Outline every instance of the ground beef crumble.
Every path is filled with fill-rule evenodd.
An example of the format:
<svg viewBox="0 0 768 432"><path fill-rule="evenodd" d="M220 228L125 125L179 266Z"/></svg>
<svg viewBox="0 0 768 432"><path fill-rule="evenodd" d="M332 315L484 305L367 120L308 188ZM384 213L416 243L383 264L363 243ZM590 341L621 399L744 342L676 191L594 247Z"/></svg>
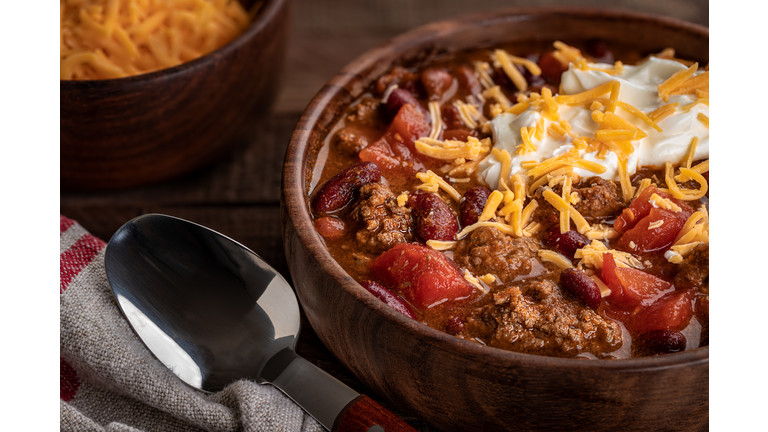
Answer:
<svg viewBox="0 0 768 432"><path fill-rule="evenodd" d="M360 197L355 203L350 214L351 219L360 223L364 226L356 234L357 243L363 248L369 251L378 253L389 249L399 243L409 242L413 241L411 209L398 206L397 199L388 187L380 183L372 183L361 187L360 192Z"/></svg>
<svg viewBox="0 0 768 432"><path fill-rule="evenodd" d="M597 177L590 177L589 179L582 181L573 187L572 191L578 195L579 201L573 206L589 223L595 223L618 216L627 205L623 200L620 186L615 182ZM559 221L559 212L547 202L543 195L545 187L539 187L532 198L538 201L539 206L532 215L533 220L549 226ZM562 186L558 185L551 189L560 196L562 192Z"/></svg>
<svg viewBox="0 0 768 432"><path fill-rule="evenodd" d="M603 317L560 290L556 284L549 279L539 280L528 279L522 283L500 289L492 293L493 303L473 311L464 321L464 331L460 334L482 335L483 342L491 346L514 351L571 357L586 351L598 357L604 353L614 351L622 346L621 328L618 324Z"/></svg>
<svg viewBox="0 0 768 432"><path fill-rule="evenodd" d="M458 242L454 256L454 260L460 267L468 269L472 274L484 275L490 273L497 277L501 282L506 283L512 282L516 277L530 274L534 264L534 260L538 260L537 253L540 247L539 241L535 239L526 237L519 238L508 236L495 228L489 227L481 227L471 232L464 238Z"/></svg>
<svg viewBox="0 0 768 432"><path fill-rule="evenodd" d="M674 281L675 286L681 288L698 288L701 293L709 294L709 255L708 257L709 248L709 244L702 244L695 247L691 253L679 264L679 269Z"/></svg>
<svg viewBox="0 0 768 432"><path fill-rule="evenodd" d="M584 218L591 222L596 220L618 216L627 204L623 200L620 187L615 182L603 179L599 177L590 177L588 180L580 182L578 186L573 189L581 200L574 206Z"/></svg>

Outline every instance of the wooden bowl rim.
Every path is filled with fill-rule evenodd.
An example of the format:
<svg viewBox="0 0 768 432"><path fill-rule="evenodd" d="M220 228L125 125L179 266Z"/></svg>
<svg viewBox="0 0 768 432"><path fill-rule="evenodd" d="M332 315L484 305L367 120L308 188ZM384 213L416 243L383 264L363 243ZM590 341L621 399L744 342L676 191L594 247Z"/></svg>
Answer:
<svg viewBox="0 0 768 432"><path fill-rule="evenodd" d="M61 90L67 90L90 89L96 87L112 87L139 85L156 80L160 81L179 77L205 66L229 55L247 43L266 28L278 14L281 9L287 4L288 0L267 0L267 5L256 17L254 21L247 27L245 31L223 46L202 56L190 61L168 68L142 74L118 78L95 80L60 80Z"/></svg>
<svg viewBox="0 0 768 432"><path fill-rule="evenodd" d="M300 242L317 261L320 267L351 296L382 317L414 337L425 337L427 342L442 350L457 352L469 361L476 361L500 367L534 366L538 368L553 369L569 368L580 371L609 370L618 373L624 371L658 370L709 364L709 346L661 356L612 360L584 361L576 358L561 358L514 352L470 342L447 334L404 316L390 307L370 293L345 272L331 255L313 225L305 197L306 171L305 163L309 153L308 144L311 132L323 116L325 108L339 93L348 92L344 87L377 61L388 56L395 47L402 46L400 51L427 43L436 35L443 35L470 28L486 26L496 21L543 19L552 14L574 15L585 18L618 19L646 22L692 33L699 37L709 37L709 28L678 19L622 9L561 7L530 7L526 8L508 8L468 15L423 25L397 36L388 42L364 53L348 64L322 88L310 102L299 120L291 137L284 164L282 190L289 220L282 223L293 223ZM448 24L451 31L441 34L438 30Z"/></svg>

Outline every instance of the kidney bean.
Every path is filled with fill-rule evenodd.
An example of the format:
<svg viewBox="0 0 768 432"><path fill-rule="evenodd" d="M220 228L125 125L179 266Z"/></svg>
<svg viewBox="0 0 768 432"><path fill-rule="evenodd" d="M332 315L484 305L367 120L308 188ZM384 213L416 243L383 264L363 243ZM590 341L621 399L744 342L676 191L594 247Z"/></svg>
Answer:
<svg viewBox="0 0 768 432"><path fill-rule="evenodd" d="M554 249L565 256L573 260L575 251L589 244L589 240L583 235L572 229L565 233L561 233L559 224L554 224L545 234L544 241L547 246Z"/></svg>
<svg viewBox="0 0 768 432"><path fill-rule="evenodd" d="M413 80L405 81L400 84L400 88L402 88L408 91L418 99L423 99L427 97L427 93L418 75L414 74L415 78Z"/></svg>
<svg viewBox="0 0 768 432"><path fill-rule="evenodd" d="M466 227L477 222L482 212L487 200L491 193L490 189L480 186L469 189L460 200L460 221L462 227Z"/></svg>
<svg viewBox="0 0 768 432"><path fill-rule="evenodd" d="M566 70L558 60L554 57L553 52L548 52L541 57L538 63L539 66L542 70L542 76L551 82L559 83L561 78L562 73Z"/></svg>
<svg viewBox="0 0 768 432"><path fill-rule="evenodd" d="M362 162L346 168L324 183L313 196L311 200L311 207L315 214L319 214L330 213L339 210L351 202L354 198L355 193L363 186L370 183L378 182L382 176L379 167L373 162Z"/></svg>
<svg viewBox="0 0 768 432"><path fill-rule="evenodd" d="M593 58L594 62L601 63L607 63L611 64L614 63L614 57L607 44L603 41L599 39L594 39L587 41L585 49L586 53Z"/></svg>
<svg viewBox="0 0 768 432"><path fill-rule="evenodd" d="M458 230L458 224L454 214L446 203L436 194L418 191L410 195L407 206L411 208L416 221L416 234L422 241L433 240L453 240L455 235Z"/></svg>
<svg viewBox="0 0 768 432"><path fill-rule="evenodd" d="M459 141L466 142L469 136L477 136L474 130L473 132L467 129L461 128L459 129L450 129L443 131L443 140L454 140Z"/></svg>
<svg viewBox="0 0 768 432"><path fill-rule="evenodd" d="M498 85L502 88L507 89L511 91L517 91L517 88L511 80L504 71L500 68L493 68L491 73L491 77L494 83Z"/></svg>
<svg viewBox="0 0 768 432"><path fill-rule="evenodd" d="M462 88L468 93L474 95L479 95L483 90L482 86L479 81L473 69L465 65L463 65L458 67L456 75L460 86Z"/></svg>
<svg viewBox="0 0 768 432"><path fill-rule="evenodd" d="M601 294L596 282L589 277L583 270L569 268L562 271L560 275L560 283L563 288L588 307L595 310L601 305Z"/></svg>
<svg viewBox="0 0 768 432"><path fill-rule="evenodd" d="M685 337L680 331L666 330L656 330L642 334L635 339L635 343L650 354L664 354L677 352L685 350L687 341Z"/></svg>
<svg viewBox="0 0 768 432"><path fill-rule="evenodd" d="M451 105L443 105L441 108L441 116L444 123L447 130L464 128L464 124L460 117L459 111L455 106Z"/></svg>
<svg viewBox="0 0 768 432"><path fill-rule="evenodd" d="M344 221L335 217L328 216L320 218L315 221L315 227L320 235L327 240L332 241L342 239L346 232L346 225Z"/></svg>
<svg viewBox="0 0 768 432"><path fill-rule="evenodd" d="M410 306L403 300L388 289L376 282L372 281L364 281L359 284L372 294L381 300L386 304L397 311L410 318L415 320L416 316Z"/></svg>
<svg viewBox="0 0 768 432"><path fill-rule="evenodd" d="M412 93L405 89L401 88L395 88L390 94L385 105L385 110L390 118L394 117L403 105L410 104L418 109L429 118L428 113Z"/></svg>
<svg viewBox="0 0 768 432"><path fill-rule="evenodd" d="M443 94L451 85L453 81L453 77L445 69L434 67L430 67L422 71L421 76L421 81L428 94L429 100L439 100Z"/></svg>
<svg viewBox="0 0 768 432"><path fill-rule="evenodd" d="M536 76L529 71L527 67L520 66L518 69L522 72L523 77L525 78L527 82L529 87L528 91L533 91L540 92L541 88L545 86L546 82L545 78L541 75ZM530 54L525 56L525 58L533 62L538 64L540 57L538 54ZM553 94L557 93L556 89Z"/></svg>

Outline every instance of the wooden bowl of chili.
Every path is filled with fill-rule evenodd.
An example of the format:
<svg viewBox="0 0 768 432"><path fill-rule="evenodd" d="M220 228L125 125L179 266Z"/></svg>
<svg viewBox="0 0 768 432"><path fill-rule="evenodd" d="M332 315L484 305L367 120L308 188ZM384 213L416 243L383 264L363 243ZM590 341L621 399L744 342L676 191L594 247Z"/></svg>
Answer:
<svg viewBox="0 0 768 432"><path fill-rule="evenodd" d="M281 206L285 249L297 295L310 322L322 341L361 381L387 399L443 430L656 430L660 429L701 430L708 428L709 346L661 356L613 360L586 360L550 357L507 351L469 342L439 331L406 317L369 293L336 262L314 226L309 206L313 175L325 162L329 134L347 107L396 62L434 52L448 53L505 43L599 38L626 43L650 54L672 45L683 58L708 60L708 28L673 19L634 12L597 9L543 8L501 10L423 26L407 33L359 57L336 75L311 102L294 130L284 164Z"/></svg>
<svg viewBox="0 0 768 432"><path fill-rule="evenodd" d="M288 0L264 0L251 24L241 34L225 45L196 59L165 69L130 77L96 80L60 80L60 177L62 190L104 190L138 186L173 178L203 167L226 155L235 146L245 144L257 134L258 119L268 112L277 95L286 52L290 4ZM255 0L242 0L247 10Z"/></svg>

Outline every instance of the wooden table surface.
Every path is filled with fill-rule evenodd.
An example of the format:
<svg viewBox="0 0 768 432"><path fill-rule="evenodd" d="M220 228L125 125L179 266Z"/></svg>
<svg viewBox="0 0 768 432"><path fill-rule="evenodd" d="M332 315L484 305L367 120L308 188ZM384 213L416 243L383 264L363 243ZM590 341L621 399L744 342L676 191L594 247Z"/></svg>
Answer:
<svg viewBox="0 0 768 432"><path fill-rule="evenodd" d="M253 125L260 133L258 139L235 150L230 156L199 172L165 183L127 190L94 193L62 191L60 197L60 213L78 221L93 234L106 240L125 222L138 215L149 213L164 213L200 223L235 239L252 249L290 280L282 245L279 206L282 161L292 130L305 106L324 83L346 64L367 50L385 42L390 38L418 25L463 14L513 6L573 5L621 7L674 17L709 26L709 6L707 0L591 0L587 1L525 0L512 1L492 0L463 1L459 0L379 0L363 2L352 0L294 0L290 47L284 77L283 87L269 117L254 120ZM358 391L368 395L398 415L420 431L437 431L414 416L383 400L360 383L323 345L307 322L303 321L298 353Z"/></svg>

